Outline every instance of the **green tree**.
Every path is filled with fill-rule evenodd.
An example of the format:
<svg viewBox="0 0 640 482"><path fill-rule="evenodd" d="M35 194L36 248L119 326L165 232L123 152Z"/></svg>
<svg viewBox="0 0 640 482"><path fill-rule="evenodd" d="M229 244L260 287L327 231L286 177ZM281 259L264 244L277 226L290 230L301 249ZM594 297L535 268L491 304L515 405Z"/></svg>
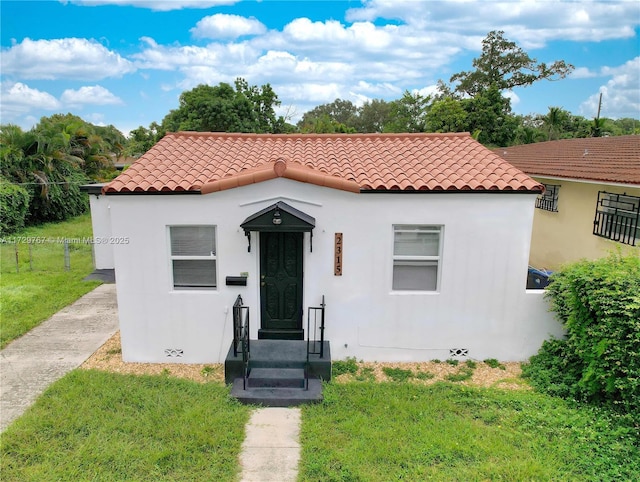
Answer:
<svg viewBox="0 0 640 482"><path fill-rule="evenodd" d="M558 139L560 134L563 130L563 125L568 119L570 114L559 107L549 107L548 113L542 117L543 123L543 127L547 134L547 140L554 140Z"/></svg>
<svg viewBox="0 0 640 482"><path fill-rule="evenodd" d="M385 125L389 124L391 122L392 110L392 103L379 99L375 99L365 102L358 110L358 115L355 121L355 125L357 132L364 133L379 133L384 132Z"/></svg>
<svg viewBox="0 0 640 482"><path fill-rule="evenodd" d="M184 131L273 133L282 132L285 127L284 119L275 115L274 107L280 105L276 95L268 84L261 87L250 86L242 79L237 79L235 85L237 89L226 83L221 83L217 86L211 86L202 84L189 91L183 92L180 96L178 109L170 111L162 121L161 129L166 132Z"/></svg>
<svg viewBox="0 0 640 482"><path fill-rule="evenodd" d="M342 125L346 128L355 128L355 120L358 115L358 109L351 101L338 99L331 103L318 106L304 114L301 119L297 124L300 129L318 124L324 124L328 121L335 125Z"/></svg>
<svg viewBox="0 0 640 482"><path fill-rule="evenodd" d="M408 132L413 133L426 132L427 128L427 112L432 99L431 96L424 96L418 93L412 93L405 91L402 98L393 102L391 106L391 120L384 128L384 132Z"/></svg>
<svg viewBox="0 0 640 482"><path fill-rule="evenodd" d="M125 137L112 126L101 128L91 125L73 114L56 114L49 117L43 117L37 125L27 132L14 125L0 125L0 156L2 163L2 174L8 181L24 188L29 194L29 210L26 222L31 225L40 222L61 220L80 214L86 210L88 205L86 195L80 191L80 186L90 180L108 180L115 174L114 159ZM102 137L100 133L107 134L107 139Z"/></svg>
<svg viewBox="0 0 640 482"><path fill-rule="evenodd" d="M502 96L496 86L493 86L470 99L463 99L462 104L467 114L467 126L469 131L473 133L478 132L477 140L484 145L495 146L510 146L514 139L518 122L511 112L510 100Z"/></svg>
<svg viewBox="0 0 640 482"><path fill-rule="evenodd" d="M504 39L504 31L491 31L482 42L482 51L481 56L473 60L472 64L475 70L456 73L450 79L450 83L456 83L455 92L467 94L472 97L494 85L501 91L530 85L539 80L546 79L551 80L565 78L575 67L561 60L548 65L544 63L538 63L536 59L532 58L514 42Z"/></svg>
<svg viewBox="0 0 640 482"><path fill-rule="evenodd" d="M124 155L131 157L138 157L146 152L162 138L166 132L154 121L147 128L140 126L130 132L126 142L126 146L124 150Z"/></svg>
<svg viewBox="0 0 640 482"><path fill-rule="evenodd" d="M323 114L319 116L310 118L299 127L300 132L305 133L354 133L356 132L355 128L349 127L344 124L340 123L326 114Z"/></svg>
<svg viewBox="0 0 640 482"><path fill-rule="evenodd" d="M285 126L285 118L276 116L274 108L281 105L276 94L268 83L260 87L254 86L250 86L242 77L235 80L236 92L242 94L248 99L251 104L257 126L255 132L268 133L280 133L284 132Z"/></svg>
<svg viewBox="0 0 640 482"><path fill-rule="evenodd" d="M433 102L426 116L427 125L430 132L464 132L467 128L467 119L468 115L463 106L462 102L451 97L447 97Z"/></svg>

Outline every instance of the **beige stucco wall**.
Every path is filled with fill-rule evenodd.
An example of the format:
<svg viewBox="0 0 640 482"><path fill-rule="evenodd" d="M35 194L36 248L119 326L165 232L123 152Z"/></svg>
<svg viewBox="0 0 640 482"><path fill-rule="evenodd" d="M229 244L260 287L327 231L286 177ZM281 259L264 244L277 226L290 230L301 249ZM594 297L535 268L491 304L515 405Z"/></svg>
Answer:
<svg viewBox="0 0 640 482"><path fill-rule="evenodd" d="M540 209L535 209L531 243L530 266L554 270L564 263L575 261L583 258L594 259L605 256L610 252L620 248L623 252L630 251L640 252L640 247L632 247L597 236L592 234L598 193L600 191L640 196L640 187L601 184L546 178L534 176L541 183L560 185L558 200L558 212L552 212Z"/></svg>

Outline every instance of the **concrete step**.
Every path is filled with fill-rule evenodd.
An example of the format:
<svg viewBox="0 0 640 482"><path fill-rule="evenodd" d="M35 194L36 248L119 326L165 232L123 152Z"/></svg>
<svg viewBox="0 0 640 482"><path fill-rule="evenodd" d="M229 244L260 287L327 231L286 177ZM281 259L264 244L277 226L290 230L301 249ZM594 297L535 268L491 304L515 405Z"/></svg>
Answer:
<svg viewBox="0 0 640 482"><path fill-rule="evenodd" d="M304 368L307 360L307 342L291 340L269 340L259 339L250 341L250 365L252 369L259 368ZM327 381L331 380L331 354L329 341L324 341L324 355L321 359L318 354L310 354L309 359L309 376ZM244 372L244 366L241 352L234 354L232 342L225 360L225 383L232 384L235 378L242 377Z"/></svg>
<svg viewBox="0 0 640 482"><path fill-rule="evenodd" d="M288 407L311 403L316 403L322 401L322 382L318 379L308 379L309 386L307 391L303 388L281 387L253 387L247 386L246 391L243 387L243 378L238 378L234 380L231 391L231 396L237 399L244 404L252 404L273 407Z"/></svg>
<svg viewBox="0 0 640 482"><path fill-rule="evenodd" d="M256 388L304 388L305 384L305 374L304 369L296 368L252 368L247 381L249 387Z"/></svg>

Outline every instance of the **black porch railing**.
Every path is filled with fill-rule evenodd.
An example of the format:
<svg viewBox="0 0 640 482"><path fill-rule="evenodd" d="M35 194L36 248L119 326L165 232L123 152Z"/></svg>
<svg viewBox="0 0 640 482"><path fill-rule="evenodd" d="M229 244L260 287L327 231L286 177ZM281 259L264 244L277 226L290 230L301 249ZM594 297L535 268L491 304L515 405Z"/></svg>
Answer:
<svg viewBox="0 0 640 482"><path fill-rule="evenodd" d="M325 298L323 294L321 303L319 307L308 307L307 328L307 355L316 354L321 358L323 358L324 352L324 341L325 319Z"/></svg>
<svg viewBox="0 0 640 482"><path fill-rule="evenodd" d="M233 306L233 346L234 356L237 357L239 344L242 355L243 365L243 387L246 391L247 379L249 375L250 341L249 336L250 328L249 307L243 305L242 297L239 294Z"/></svg>
<svg viewBox="0 0 640 482"><path fill-rule="evenodd" d="M307 350L304 374L305 382L305 390L308 390L309 384L308 380L310 364L310 354L318 355L322 359L324 355L324 340L325 318L325 299L323 294L321 303L319 307L309 307L307 319Z"/></svg>

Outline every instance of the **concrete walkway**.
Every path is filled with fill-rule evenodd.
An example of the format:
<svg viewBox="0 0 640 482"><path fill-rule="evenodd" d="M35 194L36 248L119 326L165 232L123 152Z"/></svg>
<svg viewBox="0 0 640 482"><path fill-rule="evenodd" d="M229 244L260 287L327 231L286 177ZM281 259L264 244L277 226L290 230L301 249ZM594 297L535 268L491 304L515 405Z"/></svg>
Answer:
<svg viewBox="0 0 640 482"><path fill-rule="evenodd" d="M300 457L300 445L299 441L300 425L300 408L284 408L271 407L254 410L246 429L246 437L242 447L240 459L242 469L241 482L287 482L296 480L298 471L297 467Z"/></svg>
<svg viewBox="0 0 640 482"><path fill-rule="evenodd" d="M49 385L80 365L118 330L118 319L116 295L116 288L114 284L103 284L59 312L20 338L12 342L0 352L0 431L4 431L8 425L22 414Z"/></svg>

